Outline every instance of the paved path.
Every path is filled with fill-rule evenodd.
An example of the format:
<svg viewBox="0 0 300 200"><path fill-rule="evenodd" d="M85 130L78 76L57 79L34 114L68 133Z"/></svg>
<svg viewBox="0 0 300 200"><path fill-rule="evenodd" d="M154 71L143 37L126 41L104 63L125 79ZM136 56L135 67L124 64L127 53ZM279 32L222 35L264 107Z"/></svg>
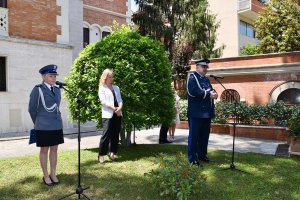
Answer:
<svg viewBox="0 0 300 200"><path fill-rule="evenodd" d="M28 146L28 138L23 138L16 139L6 138L0 140L0 158L4 158L15 157L23 156L31 154L39 154L39 149L33 144ZM252 152L266 154L275 155L276 150L278 145L284 143L284 142L268 140L252 139L248 138L236 137L235 144L235 152ZM232 144L233 140L232 136L219 134L211 134L209 142L209 148L232 151ZM135 142L138 144L157 144L158 142L159 128L153 128L153 129L137 131L135 133ZM101 132L82 133L81 144L81 149L90 148L97 148L99 144ZM78 145L77 138L77 134L72 135L65 135L65 143L59 146L59 150L70 150L77 149ZM184 129L177 129L175 133L175 139L174 144L187 144L188 130Z"/></svg>

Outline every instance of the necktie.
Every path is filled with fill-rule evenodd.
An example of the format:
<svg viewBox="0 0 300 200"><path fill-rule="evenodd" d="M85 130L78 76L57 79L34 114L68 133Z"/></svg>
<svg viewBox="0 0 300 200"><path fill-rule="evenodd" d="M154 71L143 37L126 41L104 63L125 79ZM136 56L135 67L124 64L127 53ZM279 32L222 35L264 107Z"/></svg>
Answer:
<svg viewBox="0 0 300 200"><path fill-rule="evenodd" d="M52 89L54 89L51 85L51 91L55 97L55 95L54 90Z"/></svg>

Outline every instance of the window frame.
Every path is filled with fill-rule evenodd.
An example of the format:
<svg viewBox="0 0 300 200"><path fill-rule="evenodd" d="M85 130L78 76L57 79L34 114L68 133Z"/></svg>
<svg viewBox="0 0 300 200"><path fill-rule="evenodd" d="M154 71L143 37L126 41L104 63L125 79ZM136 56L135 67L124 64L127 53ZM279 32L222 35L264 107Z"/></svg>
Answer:
<svg viewBox="0 0 300 200"><path fill-rule="evenodd" d="M237 93L239 92L233 89L227 89L223 91L220 97L220 100L223 102L229 102L231 103L236 102L240 102L241 98L239 93Z"/></svg>
<svg viewBox="0 0 300 200"><path fill-rule="evenodd" d="M3 56L0 56L0 92L7 92L7 57Z"/></svg>
<svg viewBox="0 0 300 200"><path fill-rule="evenodd" d="M242 35L244 35L251 38L255 38L256 33L255 32L253 25L242 20L240 20L239 28L241 36ZM243 29L245 26L245 30L243 30L241 26L243 25Z"/></svg>
<svg viewBox="0 0 300 200"><path fill-rule="evenodd" d="M83 27L83 48L84 48L88 45L90 44L90 29L87 27Z"/></svg>
<svg viewBox="0 0 300 200"><path fill-rule="evenodd" d="M0 7L5 8L7 8L7 0L0 0Z"/></svg>

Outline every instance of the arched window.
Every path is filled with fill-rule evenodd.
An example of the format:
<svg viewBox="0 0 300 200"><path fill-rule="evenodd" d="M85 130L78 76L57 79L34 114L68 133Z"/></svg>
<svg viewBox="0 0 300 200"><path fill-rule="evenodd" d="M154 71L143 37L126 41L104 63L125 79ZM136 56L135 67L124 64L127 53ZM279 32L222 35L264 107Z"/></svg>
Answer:
<svg viewBox="0 0 300 200"><path fill-rule="evenodd" d="M90 42L90 36L89 38L90 32L89 28L85 28L84 26L83 31L83 48L87 46Z"/></svg>
<svg viewBox="0 0 300 200"><path fill-rule="evenodd" d="M277 99L277 101L281 101L280 100L284 102L285 104L290 105L300 104L300 89L294 88L289 88L291 89L287 89L280 93Z"/></svg>
<svg viewBox="0 0 300 200"><path fill-rule="evenodd" d="M104 26L101 28L102 34L102 39L106 37L111 34L111 30L110 27L106 26Z"/></svg>
<svg viewBox="0 0 300 200"><path fill-rule="evenodd" d="M231 89L229 89L225 90L222 94L220 98L222 100L220 101L229 102L234 102L234 101L238 102L240 101L240 97L239 93L235 90Z"/></svg>

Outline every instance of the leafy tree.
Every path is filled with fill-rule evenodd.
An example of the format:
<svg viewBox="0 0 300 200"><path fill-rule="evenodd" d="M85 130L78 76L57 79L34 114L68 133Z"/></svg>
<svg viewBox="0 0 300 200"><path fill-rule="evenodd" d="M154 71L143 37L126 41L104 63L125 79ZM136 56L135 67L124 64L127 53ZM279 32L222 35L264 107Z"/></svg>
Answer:
<svg viewBox="0 0 300 200"><path fill-rule="evenodd" d="M148 35L155 39L163 42L165 48L169 53L169 58L173 65L173 74L177 77L183 78L189 68L187 67L191 58L196 50L195 57L219 57L224 47L224 46L218 49L214 49L216 36L214 35L219 24L215 22L215 16L209 13L207 9L208 5L207 0L163 0L165 1L157 0L134 0L139 6L139 10L133 16L133 22L139 26L139 32L143 35ZM188 52L182 54L186 49Z"/></svg>
<svg viewBox="0 0 300 200"><path fill-rule="evenodd" d="M101 105L99 101L98 93L99 79L104 69L109 68L114 70L114 81L120 88L124 104L123 113L123 130L128 134L125 141L123 137L123 144L130 144L130 137L133 127L139 129L143 127L148 127L162 123L168 124L175 117L174 106L174 98L171 86L171 67L166 53L159 42L143 36L131 30L127 27L123 27L97 43L89 45L83 50L75 61L69 76L66 79L69 90L77 94L89 104L97 110L94 112L82 106L80 111L82 123L91 120L95 120L101 127ZM67 93L66 95L69 102L69 107L72 119L77 119L76 106L76 100Z"/></svg>
<svg viewBox="0 0 300 200"><path fill-rule="evenodd" d="M248 44L242 48L241 49L241 53L239 53L243 56L249 55L253 55L260 54L260 51L259 47L260 49L259 45L253 44Z"/></svg>
<svg viewBox="0 0 300 200"><path fill-rule="evenodd" d="M295 0L272 0L268 3L266 3L265 11L260 13L255 23L255 30L257 34L257 38L260 39L260 51L263 53L271 53L282 52L295 51L300 50L300 9Z"/></svg>

